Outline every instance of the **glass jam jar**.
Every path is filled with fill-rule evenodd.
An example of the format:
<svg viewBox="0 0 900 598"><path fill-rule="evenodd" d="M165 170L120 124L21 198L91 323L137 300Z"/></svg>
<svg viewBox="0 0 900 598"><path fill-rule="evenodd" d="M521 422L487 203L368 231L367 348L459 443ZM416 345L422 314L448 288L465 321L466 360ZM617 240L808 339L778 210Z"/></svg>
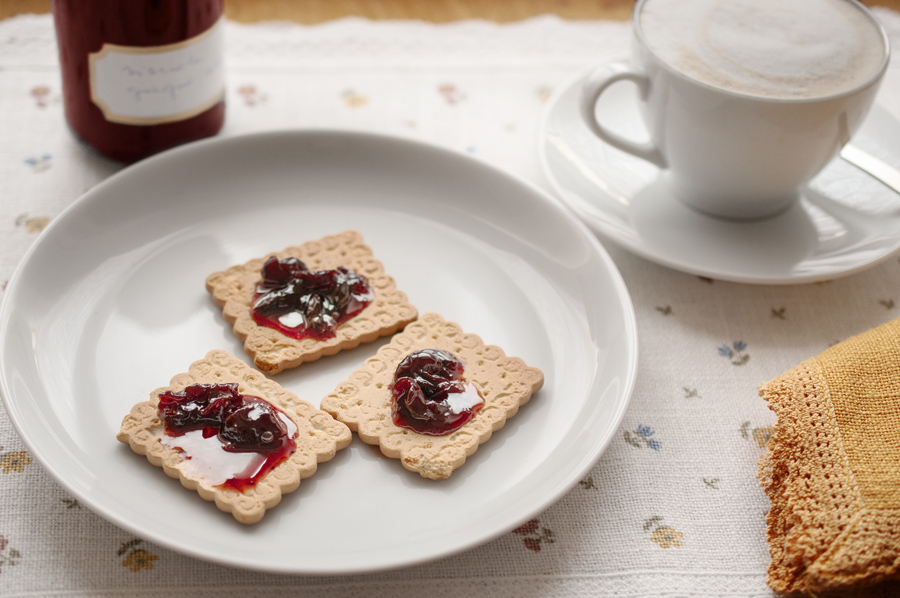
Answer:
<svg viewBox="0 0 900 598"><path fill-rule="evenodd" d="M52 7L58 43L66 119L75 135L104 155L123 162L131 162L179 144L217 134L224 123L223 0L53 0Z"/></svg>

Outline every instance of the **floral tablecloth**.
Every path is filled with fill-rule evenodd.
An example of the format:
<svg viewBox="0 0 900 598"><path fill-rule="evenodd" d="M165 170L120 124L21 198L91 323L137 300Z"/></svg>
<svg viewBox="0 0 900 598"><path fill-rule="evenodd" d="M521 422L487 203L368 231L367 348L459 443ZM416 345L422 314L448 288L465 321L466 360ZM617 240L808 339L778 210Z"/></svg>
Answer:
<svg viewBox="0 0 900 598"><path fill-rule="evenodd" d="M900 316L900 260L896 256L865 272L825 283L793 286L755 286L715 281L668 270L607 244L634 300L639 328L640 364L637 386L620 432L595 468L562 500L518 529L483 546L434 563L384 573L339 577L268 575L224 567L186 557L129 534L91 512L55 483L31 456L0 409L0 596L240 596L265 592L313 597L344 596L624 596L772 596L764 582L768 560L764 529L768 503L756 480L756 465L775 419L757 393L757 386L838 341ZM537 162L535 144L538 116L555 87L596 62L628 54L629 24L616 22L568 22L549 16L507 25L471 21L445 25L348 19L316 26L227 24L228 114L223 136L288 127L325 127L384 132L424 140L475 155L549 189ZM122 168L82 148L69 133L63 118L58 64L50 16L23 16L0 22L0 282L3 288L26 251L54 217L92 186ZM900 62L895 59L878 100L900 116ZM900 47L900 15L878 8L895 48Z"/></svg>

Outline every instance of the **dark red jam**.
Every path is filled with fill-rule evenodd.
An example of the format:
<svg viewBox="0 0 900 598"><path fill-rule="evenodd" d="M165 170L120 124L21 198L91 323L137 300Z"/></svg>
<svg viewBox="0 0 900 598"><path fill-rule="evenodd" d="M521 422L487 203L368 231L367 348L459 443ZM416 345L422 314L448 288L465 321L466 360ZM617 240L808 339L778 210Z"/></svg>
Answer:
<svg viewBox="0 0 900 598"><path fill-rule="evenodd" d="M99 52L108 44L127 46L136 51L146 48L182 43L208 31L219 22L223 14L223 0L53 0L52 5L60 63L65 115L71 130L81 139L106 156L124 162L132 162L176 145L217 134L223 125L225 116L224 98L198 114L186 117L172 117L171 121L148 125L126 124L109 121L92 97L90 56Z"/></svg>
<svg viewBox="0 0 900 598"><path fill-rule="evenodd" d="M332 270L310 271L303 262L295 258L278 259L273 256L266 261L262 269L262 279L257 285L251 312L254 320L258 325L273 328L294 339L312 338L316 340L323 340L335 337L338 326L360 313L375 297L367 278L343 267Z"/></svg>
<svg viewBox="0 0 900 598"><path fill-rule="evenodd" d="M471 420L484 404L484 400L477 388L464 379L464 363L451 353L433 349L424 349L410 354L402 360L396 369L391 387L392 395L392 419L395 425L413 430L419 433L436 436L449 434Z"/></svg>
<svg viewBox="0 0 900 598"><path fill-rule="evenodd" d="M261 398L239 394L237 383L208 385L204 384L190 385L180 392L164 392L159 395L158 414L164 425L165 433L162 443L183 453L191 474L209 480L214 486L241 491L254 487L259 480L295 452L296 425L287 415Z"/></svg>

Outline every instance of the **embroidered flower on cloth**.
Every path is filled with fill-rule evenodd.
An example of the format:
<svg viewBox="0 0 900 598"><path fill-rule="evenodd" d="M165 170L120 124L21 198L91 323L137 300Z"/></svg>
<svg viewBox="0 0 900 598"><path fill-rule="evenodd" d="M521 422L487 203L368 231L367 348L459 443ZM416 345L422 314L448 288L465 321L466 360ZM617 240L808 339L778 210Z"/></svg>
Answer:
<svg viewBox="0 0 900 598"><path fill-rule="evenodd" d="M24 159L24 163L28 166L30 166L34 172L42 172L48 170L52 165L52 155L48 153L38 156L34 156Z"/></svg>
<svg viewBox="0 0 900 598"><path fill-rule="evenodd" d="M732 364L738 366L746 364L751 357L743 351L747 348L747 344L743 341L734 341L731 346L725 345L718 347L718 351L719 355L728 358Z"/></svg>
<svg viewBox="0 0 900 598"><path fill-rule="evenodd" d="M49 104L51 100L51 88L45 85L37 85L30 90L30 94L34 100L37 107L40 108L46 108ZM54 100L59 101L55 97Z"/></svg>
<svg viewBox="0 0 900 598"><path fill-rule="evenodd" d="M153 562L158 560L158 556L140 548L131 553L122 561L122 565L134 572L138 572L144 569L153 570Z"/></svg>
<svg viewBox="0 0 900 598"><path fill-rule="evenodd" d="M8 565L13 566L17 564L21 558L21 553L14 548L9 548L9 540L2 535L0 535L0 573L2 573L2 566Z"/></svg>
<svg viewBox="0 0 900 598"><path fill-rule="evenodd" d="M126 555L121 561L121 565L136 573L142 570L153 570L154 564L160 557L139 546L143 541L139 539L134 539L122 544L117 553L119 557Z"/></svg>
<svg viewBox="0 0 900 598"><path fill-rule="evenodd" d="M662 447L661 442L652 438L656 432L649 426L643 425L639 425L634 431L624 431L624 438L627 443L638 448L650 448L656 451L660 451Z"/></svg>
<svg viewBox="0 0 900 598"><path fill-rule="evenodd" d="M530 520L512 532L523 537L523 543L525 547L534 552L540 552L542 544L547 543L555 543L555 535L549 528L541 527L539 519L535 518Z"/></svg>
<svg viewBox="0 0 900 598"><path fill-rule="evenodd" d="M246 106L252 107L265 102L268 100L267 94L263 93L253 84L246 84L237 88L237 92L243 100Z"/></svg>
<svg viewBox="0 0 900 598"><path fill-rule="evenodd" d="M643 525L644 532L653 530L650 536L650 540L664 549L682 547L684 534L673 527L669 525L662 525L663 517L659 516L655 516L646 520Z"/></svg>
<svg viewBox="0 0 900 598"><path fill-rule="evenodd" d="M652 532L650 539L662 548L666 549L672 547L678 547L682 546L683 533L676 530L670 526L661 526Z"/></svg>
<svg viewBox="0 0 900 598"><path fill-rule="evenodd" d="M22 450L7 453L0 458L0 471L5 474L18 473L24 472L25 467L33 463L33 459L28 455L27 451Z"/></svg>

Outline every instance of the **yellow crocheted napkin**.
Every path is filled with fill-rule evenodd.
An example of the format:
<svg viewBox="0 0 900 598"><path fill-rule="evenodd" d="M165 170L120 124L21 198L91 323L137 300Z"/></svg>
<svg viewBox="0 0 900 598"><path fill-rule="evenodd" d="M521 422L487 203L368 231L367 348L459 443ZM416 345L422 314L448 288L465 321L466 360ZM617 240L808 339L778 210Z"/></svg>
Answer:
<svg viewBox="0 0 900 598"><path fill-rule="evenodd" d="M767 519L767 535L771 557L767 583L776 592L829 595L836 591L871 596L900 596L900 523L900 318L836 345L760 387L760 394L777 415L777 422L759 466L759 478L772 504Z"/></svg>

